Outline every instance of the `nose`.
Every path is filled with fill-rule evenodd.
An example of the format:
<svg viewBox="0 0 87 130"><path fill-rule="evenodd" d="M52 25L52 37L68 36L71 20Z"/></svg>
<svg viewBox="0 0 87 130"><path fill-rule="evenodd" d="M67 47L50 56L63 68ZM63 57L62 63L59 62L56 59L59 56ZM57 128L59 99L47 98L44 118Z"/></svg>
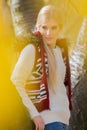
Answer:
<svg viewBox="0 0 87 130"><path fill-rule="evenodd" d="M50 35L51 33L51 29L48 29L47 31L47 35Z"/></svg>

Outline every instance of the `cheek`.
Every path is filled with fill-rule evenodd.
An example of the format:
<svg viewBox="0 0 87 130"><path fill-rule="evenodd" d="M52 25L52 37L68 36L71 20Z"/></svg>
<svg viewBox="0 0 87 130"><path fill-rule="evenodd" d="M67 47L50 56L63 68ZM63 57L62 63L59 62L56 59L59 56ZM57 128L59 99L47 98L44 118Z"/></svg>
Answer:
<svg viewBox="0 0 87 130"><path fill-rule="evenodd" d="M42 30L44 29L39 29L39 30L43 37L44 36L46 35L46 31Z"/></svg>
<svg viewBox="0 0 87 130"><path fill-rule="evenodd" d="M59 31L60 30L56 30L54 33L54 36L57 37L58 37Z"/></svg>

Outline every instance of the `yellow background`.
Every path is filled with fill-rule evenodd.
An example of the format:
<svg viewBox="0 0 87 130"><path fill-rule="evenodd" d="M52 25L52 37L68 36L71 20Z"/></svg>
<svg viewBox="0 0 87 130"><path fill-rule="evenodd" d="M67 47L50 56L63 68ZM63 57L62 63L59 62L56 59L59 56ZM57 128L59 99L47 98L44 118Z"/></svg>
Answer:
<svg viewBox="0 0 87 130"><path fill-rule="evenodd" d="M11 73L14 66L14 64L15 64L19 54L15 49L15 45L14 38L11 28L10 29L7 25L11 23L9 23L10 21L8 15L9 15L7 11L5 13L5 9L4 9L2 4L2 0L0 0L0 130L23 130L27 128L28 126L28 119L25 108L24 107L18 94L14 85L11 83L10 78ZM63 23L64 27L62 31L62 35L66 37L69 41L71 47L74 43L75 44L77 36L83 20L84 18L87 14L87 0L60 0L58 4L58 8L61 10L63 18Z"/></svg>

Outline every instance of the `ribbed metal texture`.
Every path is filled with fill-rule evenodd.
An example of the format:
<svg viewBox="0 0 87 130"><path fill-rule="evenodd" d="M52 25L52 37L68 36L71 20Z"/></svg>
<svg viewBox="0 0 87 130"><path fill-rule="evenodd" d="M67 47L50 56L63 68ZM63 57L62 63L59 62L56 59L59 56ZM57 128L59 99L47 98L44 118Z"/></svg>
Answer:
<svg viewBox="0 0 87 130"><path fill-rule="evenodd" d="M11 11L13 23L16 36L19 37L23 37L21 36L26 37L28 37L32 34L30 34L33 30L35 26L37 15L40 9L44 4L42 0L36 0L38 1L34 0L12 0L10 1L11 5Z"/></svg>
<svg viewBox="0 0 87 130"><path fill-rule="evenodd" d="M83 69L85 59L87 54L87 17L85 18L84 18L81 28L78 35L77 41L71 56L70 59L71 70L71 74L72 86L75 87L75 85L79 82L81 75L85 72L84 67Z"/></svg>

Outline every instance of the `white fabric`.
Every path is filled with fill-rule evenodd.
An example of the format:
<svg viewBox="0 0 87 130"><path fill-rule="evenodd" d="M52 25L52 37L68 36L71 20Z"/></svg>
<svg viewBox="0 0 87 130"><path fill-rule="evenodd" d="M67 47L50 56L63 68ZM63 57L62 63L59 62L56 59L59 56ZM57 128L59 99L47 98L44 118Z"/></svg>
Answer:
<svg viewBox="0 0 87 130"><path fill-rule="evenodd" d="M69 104L68 99L66 93L66 89L63 83L64 83L65 71L66 70L62 57L61 52L59 47L55 47L57 48L53 50L55 55L56 61L58 67L56 74L57 72L58 82L58 86L55 86L55 93L56 91L55 95L50 88L49 84L51 84L48 81L49 90L50 106L50 110L46 110L40 113L37 110L27 95L24 89L24 85L26 84L27 77L28 79L31 75L31 72L34 64L35 56L35 47L34 49L33 45L29 45L25 47L22 52L16 65L12 75L11 78L12 81L15 85L16 86L19 93L22 98L24 104L27 108L31 116L32 119L34 116L41 115L45 122L45 124L56 121L62 122L66 124L69 124L70 111L69 110Z"/></svg>

